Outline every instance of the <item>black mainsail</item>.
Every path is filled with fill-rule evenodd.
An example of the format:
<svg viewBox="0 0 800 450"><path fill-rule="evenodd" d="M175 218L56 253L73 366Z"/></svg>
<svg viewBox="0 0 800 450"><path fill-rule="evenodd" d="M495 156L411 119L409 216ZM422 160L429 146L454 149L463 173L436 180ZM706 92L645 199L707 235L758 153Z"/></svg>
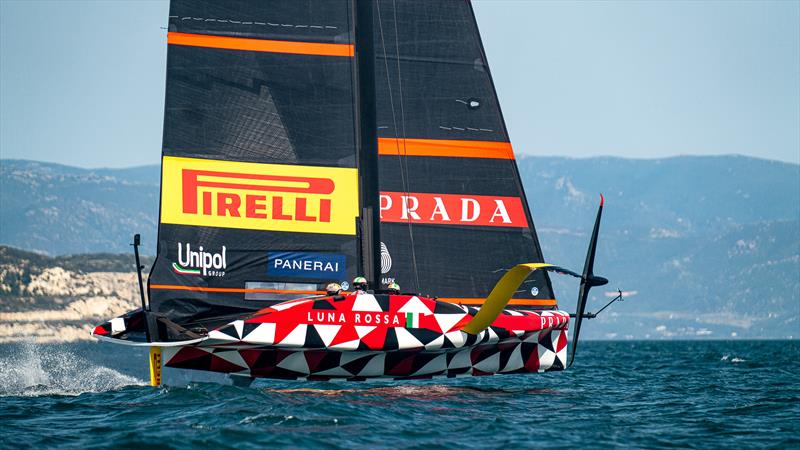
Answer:
<svg viewBox="0 0 800 450"><path fill-rule="evenodd" d="M170 11L158 253L148 281L150 304L94 327L92 334L101 340L150 347L151 385L161 384L161 365L234 374L246 383L256 377L295 379L424 378L563 370L567 365L567 329L571 314L557 310L547 271L581 278L574 346L582 319L597 315L584 312L589 290L608 281L592 273L603 201L599 207L583 274L544 262L470 4L467 0L228 0L172 0ZM348 292L348 280L365 274L373 289ZM323 290L327 283L339 281L346 292ZM141 284L137 234L134 245ZM385 289L394 280L404 288Z"/></svg>
<svg viewBox="0 0 800 450"><path fill-rule="evenodd" d="M170 8L158 255L148 282L151 310L187 327L216 323L284 300L320 293L327 282L345 282L361 274L399 282L406 291L429 293L451 302L479 306L506 270L522 262L542 262L542 256L470 4L465 1L384 1L372 2L297 0L254 1L172 0ZM547 274L537 272L511 299L510 307L551 308L556 306Z"/></svg>
<svg viewBox="0 0 800 450"><path fill-rule="evenodd" d="M521 262L542 262L543 258L471 6L468 1L437 1L379 0L375 9L376 84L378 91L378 121L384 282L394 280L409 290L437 295L442 300L475 305L480 305L505 271ZM555 301L547 273L539 272L526 281L510 302L510 307L531 308L555 308Z"/></svg>
<svg viewBox="0 0 800 450"><path fill-rule="evenodd" d="M328 282L349 280L360 273L358 164L356 127L353 4L346 0L215 1L173 0L170 6L160 219L157 258L149 278L150 308L184 325L243 313L284 299L316 293Z"/></svg>

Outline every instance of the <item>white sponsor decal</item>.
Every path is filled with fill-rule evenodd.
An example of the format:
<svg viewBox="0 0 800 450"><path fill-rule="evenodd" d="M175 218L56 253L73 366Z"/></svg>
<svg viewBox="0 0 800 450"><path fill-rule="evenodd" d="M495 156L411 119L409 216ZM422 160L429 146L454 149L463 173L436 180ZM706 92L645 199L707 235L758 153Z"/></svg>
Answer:
<svg viewBox="0 0 800 450"><path fill-rule="evenodd" d="M386 274L391 270L392 266L392 259L387 247L385 243L381 242L381 270L382 274Z"/></svg>
<svg viewBox="0 0 800 450"><path fill-rule="evenodd" d="M190 243L183 244L178 242L178 262L180 266L176 271L183 274L191 274L198 271L203 276L224 276L226 267L226 247L222 246L221 252L217 253L213 253L205 251L203 246L198 246L197 251L193 251Z"/></svg>

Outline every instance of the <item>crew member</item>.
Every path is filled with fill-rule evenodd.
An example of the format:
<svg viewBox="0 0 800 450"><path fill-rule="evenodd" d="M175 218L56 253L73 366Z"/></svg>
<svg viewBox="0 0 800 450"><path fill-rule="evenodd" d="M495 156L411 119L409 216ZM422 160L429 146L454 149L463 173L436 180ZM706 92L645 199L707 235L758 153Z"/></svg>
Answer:
<svg viewBox="0 0 800 450"><path fill-rule="evenodd" d="M365 293L367 290L368 285L367 282L366 278L361 276L357 276L359 277L354 278L353 283L352 282L354 292L359 293Z"/></svg>
<svg viewBox="0 0 800 450"><path fill-rule="evenodd" d="M395 295L400 294L400 285L395 282L391 282L387 287L387 289L389 294L393 294Z"/></svg>
<svg viewBox="0 0 800 450"><path fill-rule="evenodd" d="M340 284L333 282L329 283L326 287L326 294L329 296L335 296L340 294L342 290L342 288Z"/></svg>

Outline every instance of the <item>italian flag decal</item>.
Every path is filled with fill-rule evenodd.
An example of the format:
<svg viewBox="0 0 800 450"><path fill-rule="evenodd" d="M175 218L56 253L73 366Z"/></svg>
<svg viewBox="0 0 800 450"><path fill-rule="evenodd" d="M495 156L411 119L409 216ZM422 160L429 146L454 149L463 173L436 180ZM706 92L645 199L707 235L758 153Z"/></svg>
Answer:
<svg viewBox="0 0 800 450"><path fill-rule="evenodd" d="M185 268L178 264L173 262L172 265L173 271L178 274L185 275L200 275L201 271L200 269L189 269Z"/></svg>
<svg viewBox="0 0 800 450"><path fill-rule="evenodd" d="M413 313L409 312L405 314L406 316L406 322L405 327L408 328L419 328L419 314L417 313Z"/></svg>

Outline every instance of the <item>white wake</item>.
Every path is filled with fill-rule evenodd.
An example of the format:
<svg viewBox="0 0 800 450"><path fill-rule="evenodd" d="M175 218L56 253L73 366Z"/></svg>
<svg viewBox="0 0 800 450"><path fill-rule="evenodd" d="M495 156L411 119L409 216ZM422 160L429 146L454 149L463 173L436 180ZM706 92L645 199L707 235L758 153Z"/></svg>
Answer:
<svg viewBox="0 0 800 450"><path fill-rule="evenodd" d="M40 345L33 343L24 343L5 350L0 359L0 396L78 395L83 393L116 390L126 386L137 385L146 385L143 381L106 367L100 366L88 361L84 358L61 347Z"/></svg>

